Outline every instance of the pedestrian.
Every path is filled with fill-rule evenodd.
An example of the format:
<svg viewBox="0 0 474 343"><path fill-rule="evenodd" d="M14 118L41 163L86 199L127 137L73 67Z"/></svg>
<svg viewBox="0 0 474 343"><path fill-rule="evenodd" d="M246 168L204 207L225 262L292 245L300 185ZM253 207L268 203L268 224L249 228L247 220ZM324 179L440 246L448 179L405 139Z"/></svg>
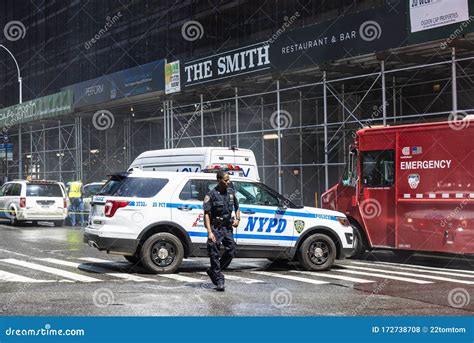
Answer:
<svg viewBox="0 0 474 343"><path fill-rule="evenodd" d="M218 185L205 196L203 205L205 226L208 232L207 248L210 259L210 267L206 272L215 286L217 291L225 291L224 283L225 279L222 270L229 265L235 254L236 244L233 238L233 229L239 225L240 219L240 213L238 199L236 198L234 189L229 187L230 183L230 178L228 173L221 170L217 173ZM220 258L220 247L222 243L226 249ZM231 217L234 210L236 217Z"/></svg>
<svg viewBox="0 0 474 343"><path fill-rule="evenodd" d="M84 226L84 213L82 185L82 181L74 181L70 183L68 195L71 203L70 208L70 212L71 226L75 226L79 217L80 221L80 227Z"/></svg>

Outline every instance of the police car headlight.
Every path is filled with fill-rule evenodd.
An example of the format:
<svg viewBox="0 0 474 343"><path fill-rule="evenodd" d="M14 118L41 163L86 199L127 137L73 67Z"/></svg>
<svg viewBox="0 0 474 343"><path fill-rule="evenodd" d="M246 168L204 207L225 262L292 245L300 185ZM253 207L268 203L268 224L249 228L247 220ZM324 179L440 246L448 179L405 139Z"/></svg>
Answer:
<svg viewBox="0 0 474 343"><path fill-rule="evenodd" d="M349 220L345 217L337 217L337 218L339 222L342 226L348 226L346 227L350 226Z"/></svg>

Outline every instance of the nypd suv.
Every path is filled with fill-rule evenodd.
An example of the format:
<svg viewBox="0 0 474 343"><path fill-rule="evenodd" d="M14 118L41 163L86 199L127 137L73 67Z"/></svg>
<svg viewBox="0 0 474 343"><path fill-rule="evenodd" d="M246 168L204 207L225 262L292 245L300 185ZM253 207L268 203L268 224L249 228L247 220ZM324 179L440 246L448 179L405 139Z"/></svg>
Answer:
<svg viewBox="0 0 474 343"><path fill-rule="evenodd" d="M130 173L112 175L99 194L94 197L91 203L91 213L88 226L84 230L84 242L91 246L108 253L121 254L131 263L140 263L152 273L171 273L176 271L185 257L207 257L207 231L205 227L202 205L205 195L218 184L214 173L187 173L137 170ZM233 230L237 246L236 257L243 257L298 260L303 267L309 270L327 270L332 266L336 258L342 258L353 250L353 231L345 215L338 212L316 208L298 206L262 183L248 178L234 175L231 178L232 186L240 203L241 219L239 226Z"/></svg>

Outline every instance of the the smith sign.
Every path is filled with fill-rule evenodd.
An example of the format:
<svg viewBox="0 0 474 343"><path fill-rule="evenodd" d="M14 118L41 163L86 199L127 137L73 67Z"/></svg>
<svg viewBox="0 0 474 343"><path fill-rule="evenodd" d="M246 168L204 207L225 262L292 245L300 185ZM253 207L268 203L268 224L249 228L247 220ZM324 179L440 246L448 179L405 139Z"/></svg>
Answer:
<svg viewBox="0 0 474 343"><path fill-rule="evenodd" d="M211 56L187 62L184 67L184 78L185 88L193 85L204 84L208 82L220 80L239 75L253 73L264 70L269 69L270 65L269 46L262 42L241 48L225 52Z"/></svg>

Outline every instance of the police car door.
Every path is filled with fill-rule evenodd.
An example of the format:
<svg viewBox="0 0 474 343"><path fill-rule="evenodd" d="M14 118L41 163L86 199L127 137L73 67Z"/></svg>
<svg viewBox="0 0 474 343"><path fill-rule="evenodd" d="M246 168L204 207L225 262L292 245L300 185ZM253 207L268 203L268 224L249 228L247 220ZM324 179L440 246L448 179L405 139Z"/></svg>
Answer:
<svg viewBox="0 0 474 343"><path fill-rule="evenodd" d="M233 187L240 206L241 216L241 220L235 237L238 245L267 246L291 246L294 239L294 229L293 216L288 214L288 211L277 195L272 191L262 184L253 182L233 181Z"/></svg>
<svg viewBox="0 0 474 343"><path fill-rule="evenodd" d="M178 224L187 231L193 243L207 243L207 231L204 225L203 204L203 200L209 189L215 187L216 181L201 179L187 179L181 186L173 196L172 201L172 221Z"/></svg>

